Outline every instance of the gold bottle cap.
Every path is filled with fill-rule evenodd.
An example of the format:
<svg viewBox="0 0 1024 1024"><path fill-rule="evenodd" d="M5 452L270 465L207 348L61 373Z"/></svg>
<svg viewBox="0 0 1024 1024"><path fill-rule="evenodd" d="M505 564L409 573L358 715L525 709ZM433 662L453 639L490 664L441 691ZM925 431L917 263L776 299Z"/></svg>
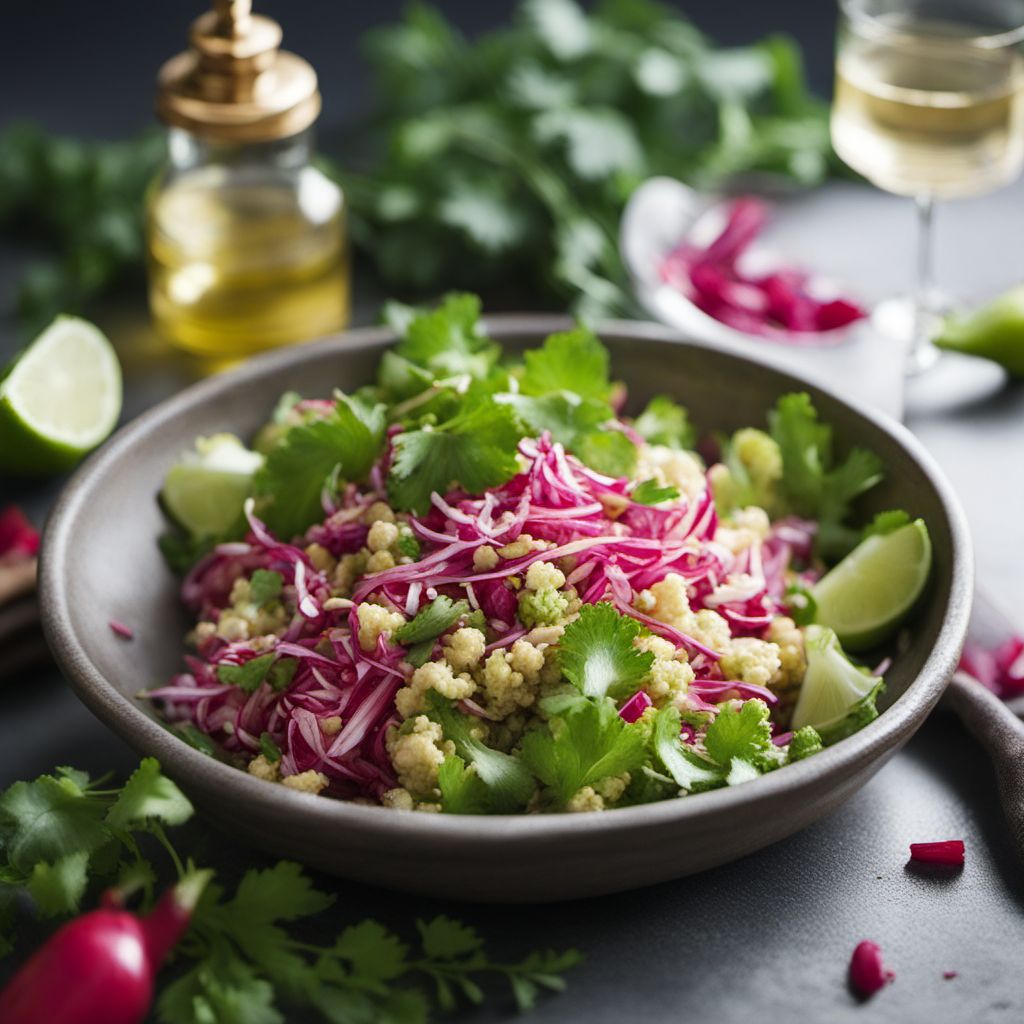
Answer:
<svg viewBox="0 0 1024 1024"><path fill-rule="evenodd" d="M319 114L321 103L316 74L311 65L293 53L279 50L282 32L277 21L251 13L251 0L214 0L213 9L200 16L190 27L190 49L165 62L158 75L157 115L165 122L210 139L241 142L269 141L293 135L308 127Z"/></svg>

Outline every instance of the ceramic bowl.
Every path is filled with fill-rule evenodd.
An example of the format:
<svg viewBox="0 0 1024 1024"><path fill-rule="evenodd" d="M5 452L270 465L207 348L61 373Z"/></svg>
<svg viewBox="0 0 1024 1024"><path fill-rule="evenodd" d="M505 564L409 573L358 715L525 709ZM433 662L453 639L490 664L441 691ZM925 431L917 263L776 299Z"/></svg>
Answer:
<svg viewBox="0 0 1024 1024"><path fill-rule="evenodd" d="M260 848L345 877L435 896L498 902L549 901L626 890L692 873L743 856L791 834L831 812L867 781L925 720L956 666L969 615L973 559L964 515L946 479L914 437L900 426L756 360L687 340L656 325L614 322L600 332L609 348L616 376L627 382L633 407L664 391L678 397L702 428L727 430L762 422L779 393L806 387L842 448L861 443L879 454L887 471L885 481L864 504L863 514L897 506L925 518L933 537L935 560L932 582L910 628L910 641L888 675L884 709L877 721L820 754L743 785L669 801L593 814L485 817L401 813L302 794L257 779L191 748L165 730L137 691L166 679L179 667L188 620L178 602L176 580L164 566L155 541L164 526L155 499L168 466L201 435L228 430L247 437L257 429L285 388L316 396L335 386L352 389L371 379L381 352L395 339L387 329L366 329L266 355L176 395L129 423L73 476L50 517L43 544L41 594L45 629L52 648L76 693L97 716L141 754L156 756L211 823ZM512 350L536 343L569 321L548 316L505 316L487 321L493 336ZM111 618L131 625L135 638L128 643L110 631Z"/></svg>

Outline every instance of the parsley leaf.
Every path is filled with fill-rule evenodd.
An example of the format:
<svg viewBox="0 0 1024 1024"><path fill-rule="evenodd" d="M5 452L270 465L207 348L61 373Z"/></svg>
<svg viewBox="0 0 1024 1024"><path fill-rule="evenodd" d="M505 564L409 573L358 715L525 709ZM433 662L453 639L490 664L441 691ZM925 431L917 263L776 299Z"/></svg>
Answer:
<svg viewBox="0 0 1024 1024"><path fill-rule="evenodd" d="M254 492L262 498L258 511L270 529L279 537L288 540L300 535L313 523L323 519L322 492L332 485L337 473L349 481L362 481L382 450L385 425L385 411L382 405L369 407L352 399L342 397L336 404L330 415L290 428L266 456L266 462L254 476Z"/></svg>
<svg viewBox="0 0 1024 1024"><path fill-rule="evenodd" d="M394 453L388 481L389 498L396 509L423 514L429 507L433 492L444 494L456 483L470 493L480 493L505 482L518 472L516 452L521 434L512 409L487 400L434 429L427 428L399 433L394 440Z"/></svg>
<svg viewBox="0 0 1024 1024"><path fill-rule="evenodd" d="M442 594L424 608L414 617L393 633L393 640L408 647L425 641L432 640L446 631L460 618L469 613L469 605L465 600L455 601Z"/></svg>
<svg viewBox="0 0 1024 1024"><path fill-rule="evenodd" d="M281 573L272 570L256 569L250 579L250 600L259 607L263 607L280 596L283 585L283 578Z"/></svg>
<svg viewBox="0 0 1024 1024"><path fill-rule="evenodd" d="M549 336L541 347L526 351L524 355L525 368L520 383L521 394L532 396L542 396L554 392L572 392L581 398L607 402L611 392L609 377L609 360L607 350L589 329L578 325L574 330Z"/></svg>
<svg viewBox="0 0 1024 1024"><path fill-rule="evenodd" d="M559 647L559 657L563 674L583 695L591 697L622 697L633 691L649 672L654 659L653 654L637 650L632 643L640 634L642 628L636 620L619 614L611 603L604 602L593 605L585 604L580 610L579 617L567 625Z"/></svg>
<svg viewBox="0 0 1024 1024"><path fill-rule="evenodd" d="M649 506L655 505L667 501L673 501L679 498L680 494L678 488L671 486L661 486L653 479L647 479L636 485L630 493L629 497L636 503Z"/></svg>
<svg viewBox="0 0 1024 1024"><path fill-rule="evenodd" d="M505 813L522 809L536 790L530 773L522 760L488 747L473 736L470 730L471 722L453 708L452 704L434 691L427 693L428 716L442 726L445 737L453 742L460 757L474 766L477 776L485 787L488 810L497 813Z"/></svg>
<svg viewBox="0 0 1024 1024"><path fill-rule="evenodd" d="M710 756L725 768L736 758L753 764L771 745L771 731L768 705L760 699L750 699L738 706L731 704L721 704L718 714L707 729L704 739L705 746Z"/></svg>
<svg viewBox="0 0 1024 1024"><path fill-rule="evenodd" d="M647 442L680 450L692 450L696 443L696 433L689 420L687 410L665 395L660 395L652 398L645 409L633 422L633 427Z"/></svg>
<svg viewBox="0 0 1024 1024"><path fill-rule="evenodd" d="M558 803L564 805L581 788L607 777L640 768L648 756L642 731L625 723L610 698L578 699L566 705L562 704L560 715L550 721L548 731L527 732L522 742L522 760L550 790Z"/></svg>

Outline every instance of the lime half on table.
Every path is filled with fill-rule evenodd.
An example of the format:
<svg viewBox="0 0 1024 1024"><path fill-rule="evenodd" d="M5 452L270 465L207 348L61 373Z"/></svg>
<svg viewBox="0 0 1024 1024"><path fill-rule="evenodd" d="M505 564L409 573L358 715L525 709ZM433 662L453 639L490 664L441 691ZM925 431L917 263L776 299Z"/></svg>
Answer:
<svg viewBox="0 0 1024 1024"><path fill-rule="evenodd" d="M108 339L92 324L79 318L64 316L58 318L13 362L0 382L0 470L35 475L61 472L71 468L112 433L121 411L122 387L120 364Z"/></svg>
<svg viewBox="0 0 1024 1024"><path fill-rule="evenodd" d="M834 630L844 648L855 651L869 649L884 640L898 626L920 597L928 578L932 557L931 541L923 520L918 519L889 533L869 536L822 578L811 590L816 604L815 621Z"/></svg>

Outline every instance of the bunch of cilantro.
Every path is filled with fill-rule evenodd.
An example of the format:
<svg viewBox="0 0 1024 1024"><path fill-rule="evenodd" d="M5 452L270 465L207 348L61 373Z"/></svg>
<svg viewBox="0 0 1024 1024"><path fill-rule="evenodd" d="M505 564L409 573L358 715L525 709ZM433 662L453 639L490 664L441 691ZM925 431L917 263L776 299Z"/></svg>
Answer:
<svg viewBox="0 0 1024 1024"><path fill-rule="evenodd" d="M525 0L511 25L472 40L463 37L437 9L413 1L400 23L377 30L364 41L376 76L375 111L365 138L348 140L347 150L379 154L361 168L324 162L341 180L348 195L354 241L369 256L387 288L429 294L451 288L511 283L591 312L630 308L614 235L623 206L634 186L653 173L675 175L703 188L755 171L813 185L828 175L831 160L825 109L807 93L798 52L790 41L776 35L752 46L718 50L676 11L648 0L604 0L588 13L573 0ZM165 158L162 135L154 131L123 142L97 143L52 136L31 125L14 127L0 139L0 224L51 240L57 257L33 267L22 283L19 300L26 326L39 329L59 312L76 312L142 266L144 191Z"/></svg>
<svg viewBox="0 0 1024 1024"><path fill-rule="evenodd" d="M215 882L207 887L169 968L170 980L159 993L155 1013L162 1024L283 1024L285 1010L303 1010L303 1019L331 1024L421 1024L429 1019L433 1005L450 1010L461 1000L482 1004L488 979L505 979L520 1010L531 1008L541 990L563 991L563 973L582 960L577 951L537 951L514 963L493 962L475 930L445 916L418 922L416 949L373 919L349 925L329 945L319 946L301 940L301 923L332 908L334 896L317 890L298 864L282 861L269 868L247 870L231 894ZM146 759L122 787L112 787L70 767L12 785L0 797L0 957L15 950L14 927L30 907L40 919L72 916L99 888L113 884L140 891L141 911L151 907L158 874L146 851L148 842L164 848L179 876L186 870L166 833L192 816L192 805L153 759Z"/></svg>
<svg viewBox="0 0 1024 1024"><path fill-rule="evenodd" d="M831 155L825 107L808 95L797 50L790 40L776 35L750 47L717 49L678 12L650 0L602 0L591 13L574 0L524 0L511 25L469 41L435 7L413 2L401 23L375 31L367 40L367 52L376 74L378 101L371 148L381 155L360 174L342 174L351 205L354 240L371 255L382 279L392 288L430 292L446 287L476 287L513 280L590 313L631 309L615 239L622 208L635 186L651 175L668 174L704 188L750 173L774 175L805 184L818 184L829 172Z"/></svg>
<svg viewBox="0 0 1024 1024"><path fill-rule="evenodd" d="M450 294L435 309L421 310L392 302L386 309L386 318L399 335L399 344L383 353L375 383L349 395L336 392L331 407L295 416L298 395L286 395L256 441L266 460L251 481L256 512L277 536L290 540L324 518L323 494L335 495L344 484L366 484L375 465L387 454L386 487L388 500L394 510L422 514L430 508L431 495L458 488L473 495L503 484L520 470L517 452L521 438L546 432L597 471L614 476L631 476L637 464L637 447L619 427L612 402L618 387L611 381L608 351L584 325L549 337L540 347L527 351L521 361L503 362L501 348L487 337L480 322L480 299L468 294ZM665 396L657 396L634 422L637 432L649 440L679 448L692 447L693 433L684 409ZM178 531L162 538L163 552L175 569L184 570L215 542L243 535L247 526L242 515L229 533L218 537L192 537ZM652 481L639 489L637 500L653 503L675 497L675 489L658 488Z"/></svg>
<svg viewBox="0 0 1024 1024"><path fill-rule="evenodd" d="M428 712L456 748L440 767L439 780L443 810L449 813L515 813L525 809L564 810L581 790L628 775L628 783L616 806L644 803L739 783L822 750L821 739L812 727L801 729L785 747L773 744L768 705L759 699L722 704L714 718L705 713L688 714L687 721L696 731L696 742L688 743L681 738L682 715L674 706L649 710L630 724L619 715L619 704L639 689L653 662L653 655L633 647L642 627L636 620L622 615L609 603L582 606L579 616L567 626L557 650L565 685L561 692L540 700L541 722L526 732L517 754L490 748L475 735L474 720L460 713L452 702L435 693L428 694Z"/></svg>

